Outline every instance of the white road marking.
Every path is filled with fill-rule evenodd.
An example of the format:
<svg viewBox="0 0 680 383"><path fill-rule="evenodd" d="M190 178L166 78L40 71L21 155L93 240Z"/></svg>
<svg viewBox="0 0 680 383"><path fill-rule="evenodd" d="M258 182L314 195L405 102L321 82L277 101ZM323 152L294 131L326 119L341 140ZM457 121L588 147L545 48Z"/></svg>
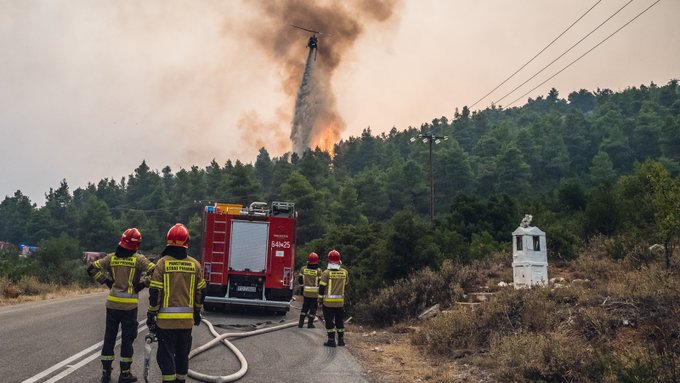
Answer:
<svg viewBox="0 0 680 383"><path fill-rule="evenodd" d="M24 383L35 383L40 379L59 369L68 364L80 358L84 355L89 353L99 348L103 345L103 341L102 341L70 357L35 375L21 382Z"/></svg>
<svg viewBox="0 0 680 383"><path fill-rule="evenodd" d="M65 366L68 368L43 383L54 383L69 375L100 356L100 351L94 353L77 363L72 365L69 363L73 362L90 353L101 348L104 342L102 341L76 354L29 378L20 383L34 383ZM138 334L148 328L144 323L142 326L138 327ZM118 335L116 343L114 347L120 345L122 336Z"/></svg>

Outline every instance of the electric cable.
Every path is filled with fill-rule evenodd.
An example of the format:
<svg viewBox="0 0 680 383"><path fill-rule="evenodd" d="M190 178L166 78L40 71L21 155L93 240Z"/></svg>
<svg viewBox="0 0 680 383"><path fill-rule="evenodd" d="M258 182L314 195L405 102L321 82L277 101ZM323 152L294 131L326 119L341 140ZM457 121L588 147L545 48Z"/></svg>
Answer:
<svg viewBox="0 0 680 383"><path fill-rule="evenodd" d="M472 104L469 108L473 107L488 96L495 91L513 77L520 71L528 65L562 36L567 32L601 2L603 0L599 0L577 19L566 29L562 32L540 51L528 61L508 77L498 85L478 100Z"/></svg>
<svg viewBox="0 0 680 383"><path fill-rule="evenodd" d="M511 102L508 106L512 105L519 100L535 90L562 72L588 54L617 33L635 20L654 6L662 0L657 0L649 6L639 13L633 18L626 23L604 39L587 51L554 74L541 83L524 94Z"/></svg>
<svg viewBox="0 0 680 383"><path fill-rule="evenodd" d="M528 82L537 76L570 51L578 45L584 40L596 31L631 3L635 0L630 0L621 7L614 13L597 26L596 28L591 31L574 44L564 52L525 81L493 103L497 104L523 86Z"/></svg>

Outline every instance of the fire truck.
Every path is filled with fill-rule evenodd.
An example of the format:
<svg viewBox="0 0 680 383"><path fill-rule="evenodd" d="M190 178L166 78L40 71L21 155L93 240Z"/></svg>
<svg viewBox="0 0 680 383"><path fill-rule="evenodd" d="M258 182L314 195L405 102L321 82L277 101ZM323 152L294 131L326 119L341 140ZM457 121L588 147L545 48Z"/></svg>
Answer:
<svg viewBox="0 0 680 383"><path fill-rule="evenodd" d="M282 314L289 310L293 289L297 218L293 202L274 202L270 205L264 202L254 202L247 207L236 204L226 204L218 203L213 206L206 206L203 215L202 242L202 255L201 260L207 285L206 308L234 306L258 306Z"/></svg>

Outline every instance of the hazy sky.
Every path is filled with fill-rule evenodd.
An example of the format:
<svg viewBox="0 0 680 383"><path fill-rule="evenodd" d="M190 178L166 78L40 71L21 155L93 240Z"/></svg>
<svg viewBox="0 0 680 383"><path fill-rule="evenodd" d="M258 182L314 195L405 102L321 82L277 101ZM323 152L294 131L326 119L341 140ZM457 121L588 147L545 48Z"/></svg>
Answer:
<svg viewBox="0 0 680 383"><path fill-rule="evenodd" d="M95 0L0 0L0 200L18 189L42 206L45 193L65 178L73 190L107 177L121 180L144 160L157 171L168 165L175 171L195 165L205 167L213 158L222 165L229 159L253 162L260 147L264 146L275 157L292 149L289 138L296 83L306 57L307 33L289 27L288 23L303 22L326 33L320 37L318 65L333 68L330 82L341 124L341 139L359 135L367 126L375 133L415 126L441 116L452 118L456 107L472 104L529 60L598 0L391 0L378 14L361 2L263 1ZM521 106L528 98L546 94L554 86L565 97L573 90L607 88L615 91L652 82L662 85L680 76L680 0L663 0L588 55L513 105ZM530 77L628 2L623 0L602 0L589 14L519 74L473 109L485 108ZM504 107L580 56L656 0L635 0L600 29L526 85L499 103ZM294 13L272 9L271 4Z"/></svg>

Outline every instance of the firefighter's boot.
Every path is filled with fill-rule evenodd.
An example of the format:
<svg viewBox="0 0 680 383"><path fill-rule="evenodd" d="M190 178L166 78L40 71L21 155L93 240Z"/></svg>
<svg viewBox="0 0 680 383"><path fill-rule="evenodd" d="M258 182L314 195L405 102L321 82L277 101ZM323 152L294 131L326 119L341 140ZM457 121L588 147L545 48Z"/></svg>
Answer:
<svg viewBox="0 0 680 383"><path fill-rule="evenodd" d="M338 332L338 339L337 346L341 346L339 347L345 346L344 337L344 332Z"/></svg>
<svg viewBox="0 0 680 383"><path fill-rule="evenodd" d="M299 318L298 328L302 328L304 324L305 316L305 314L301 314Z"/></svg>
<svg viewBox="0 0 680 383"><path fill-rule="evenodd" d="M112 372L112 361L108 360L110 361L102 361L102 368L103 368L102 372L101 383L110 383L111 376Z"/></svg>
<svg viewBox="0 0 680 383"><path fill-rule="evenodd" d="M315 325L313 324L314 320L314 316L308 316L308 323L307 327L310 328L315 328Z"/></svg>
<svg viewBox="0 0 680 383"><path fill-rule="evenodd" d="M108 369L103 369L102 373L101 382L102 383L110 383L112 370L110 368Z"/></svg>
<svg viewBox="0 0 680 383"><path fill-rule="evenodd" d="M132 375L130 371L125 371L127 372L122 372L119 376L118 383L128 383L137 382L137 377L133 375Z"/></svg>
<svg viewBox="0 0 680 383"><path fill-rule="evenodd" d="M130 370L131 366L131 362L121 362L120 364L121 372L119 376L118 383L128 383L137 382L137 377L131 374Z"/></svg>
<svg viewBox="0 0 680 383"><path fill-rule="evenodd" d="M183 379L177 379L176 378L175 383L184 383L187 381Z"/></svg>
<svg viewBox="0 0 680 383"><path fill-rule="evenodd" d="M334 331L329 331L328 334L328 339L324 344L324 346L331 347L336 347L335 339L335 335Z"/></svg>

